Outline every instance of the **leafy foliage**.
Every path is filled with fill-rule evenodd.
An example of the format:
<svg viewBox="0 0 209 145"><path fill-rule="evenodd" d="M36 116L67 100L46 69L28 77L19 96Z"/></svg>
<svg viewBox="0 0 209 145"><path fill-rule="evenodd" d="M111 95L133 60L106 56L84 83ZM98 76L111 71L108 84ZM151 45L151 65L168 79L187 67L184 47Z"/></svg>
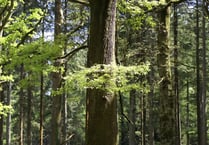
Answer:
<svg viewBox="0 0 209 145"><path fill-rule="evenodd" d="M8 105L10 106L6 105L3 105L0 101L0 118L3 114L3 116L7 116L8 113L12 113L14 111L12 107L13 106Z"/></svg>
<svg viewBox="0 0 209 145"><path fill-rule="evenodd" d="M65 78L67 82L67 86L73 88L77 88L84 89L82 88L101 89L107 91L114 92L116 91L127 92L133 89L142 90L146 92L147 92L148 89L143 87L136 79L147 74L149 71L149 64L147 64L136 66L117 66L107 65L101 64L103 65L96 65L90 68L86 68L80 71L76 72L70 74Z"/></svg>

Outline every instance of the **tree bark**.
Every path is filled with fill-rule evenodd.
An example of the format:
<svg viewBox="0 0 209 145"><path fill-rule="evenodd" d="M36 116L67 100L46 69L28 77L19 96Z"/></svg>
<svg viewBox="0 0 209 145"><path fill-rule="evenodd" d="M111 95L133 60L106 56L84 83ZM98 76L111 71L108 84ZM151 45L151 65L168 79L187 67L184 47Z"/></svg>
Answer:
<svg viewBox="0 0 209 145"><path fill-rule="evenodd" d="M153 109L154 105L153 106L154 90L154 71L152 66L151 66L148 78L148 80L150 87L150 91L148 95L149 115L149 136L148 138L149 142L148 140L149 145L154 145L154 116L153 118L154 113Z"/></svg>
<svg viewBox="0 0 209 145"><path fill-rule="evenodd" d="M140 106L141 110L141 145L146 145L146 98L145 94L142 93L141 100L141 108Z"/></svg>
<svg viewBox="0 0 209 145"><path fill-rule="evenodd" d="M158 45L158 49L159 51L157 57L157 62L160 79L159 90L160 104L159 108L160 127L160 144L163 145L174 145L175 143L175 119L174 98L172 94L171 74L170 65L170 52L169 43L170 23L170 6L169 6L165 8L164 8L158 12L158 22L159 20L158 29L158 41L157 39Z"/></svg>
<svg viewBox="0 0 209 145"><path fill-rule="evenodd" d="M62 102L63 104L63 108L62 112L63 120L62 130L63 138L63 143L64 141L63 145L70 145L69 142L68 140L67 142L68 137L67 133L68 129L67 131L68 126L67 119L68 121L67 115L68 117L68 102L67 100L68 94L66 89L63 93L63 98L62 96L63 100ZM68 27L67 25L68 9L68 0L65 0L64 3L64 32L62 33L67 34ZM65 77L68 69L68 65L67 60L64 65L64 72L63 76ZM64 50L64 55L68 54L67 53L67 41L69 40L65 39ZM63 83L63 88L65 84L66 83Z"/></svg>
<svg viewBox="0 0 209 145"><path fill-rule="evenodd" d="M43 134L44 126L43 128L44 118L43 120L44 116L44 105L43 105L44 103L43 99L44 95L44 85L43 87L44 83L44 79L43 72L41 72L40 79L40 120L39 135L40 136L39 143L41 145L43 145Z"/></svg>
<svg viewBox="0 0 209 145"><path fill-rule="evenodd" d="M120 139L120 143L118 144L123 145L127 145L128 144L127 133L125 121L124 112L123 100L123 96L121 92L119 90L119 96L120 108L121 112L120 116L121 114L120 121L121 119L120 124L120 134L121 132Z"/></svg>
<svg viewBox="0 0 209 145"><path fill-rule="evenodd" d="M32 119L31 112L32 114L32 105L31 107L32 103L31 100L32 102L32 87L29 83L27 90L27 139L26 137L27 141L27 145L31 145L32 143L32 132L31 127L32 127L31 123Z"/></svg>
<svg viewBox="0 0 209 145"><path fill-rule="evenodd" d="M136 145L136 137L135 133L136 129L135 125L136 117L136 90L131 90L130 94L129 105L129 118L131 122L129 124L129 133L128 131L129 135L129 145Z"/></svg>
<svg viewBox="0 0 209 145"><path fill-rule="evenodd" d="M19 145L24 145L24 94L22 86L20 89L19 96L19 107L20 111L19 120ZM21 64L20 69L20 80L23 80L24 78L24 66L25 65Z"/></svg>
<svg viewBox="0 0 209 145"><path fill-rule="evenodd" d="M0 115L0 145L3 145L3 136L4 128L3 130L4 126L4 116L2 115ZM3 90L5 89L1 88L3 89L0 91L0 101L3 105L4 103L4 99L5 95L4 97L4 91ZM3 86L2 84L1 87L4 87Z"/></svg>
<svg viewBox="0 0 209 145"><path fill-rule="evenodd" d="M186 130L187 128L186 135L186 143L187 141L186 145L190 145L190 133L189 135L190 121L189 122L190 118L189 116L191 115L189 115L190 111L190 104L189 106L190 102L189 85L189 80L188 79L190 78L187 78L187 100L186 113L187 111L186 115L187 113L186 120Z"/></svg>
<svg viewBox="0 0 209 145"><path fill-rule="evenodd" d="M86 145L118 145L117 138L117 104L115 94L113 93L98 89L87 89L86 107ZM91 0L90 3L91 10L90 33L90 38L88 54L87 59L87 66L90 67L96 64L108 64L115 65L115 27L116 5L116 0Z"/></svg>
<svg viewBox="0 0 209 145"><path fill-rule="evenodd" d="M173 29L174 35L174 44L173 42L174 46L174 87L175 103L175 114L176 118L175 116L176 132L176 145L181 145L181 137L180 120L179 103L179 82L178 65L178 21L177 8L177 4L174 4L174 21L173 25L174 29L173 27L174 31Z"/></svg>
<svg viewBox="0 0 209 145"><path fill-rule="evenodd" d="M8 113L6 125L6 145L11 145L11 113ZM12 89L11 86L12 88L12 83L10 82L8 82L7 85L7 105L11 105L11 93Z"/></svg>
<svg viewBox="0 0 209 145"><path fill-rule="evenodd" d="M197 77L197 122L198 140L198 144L201 145L206 145L207 143L207 138L206 119L206 78L206 42L205 23L205 16L203 12L202 23L202 53L201 53L200 54L199 41L199 36L200 38L199 29L199 9L198 0L196 0L196 4L197 8L196 13L196 59ZM201 61L200 56L202 54L202 69L201 69L200 65ZM205 1L203 0L203 5L202 3L203 10L204 12L204 7Z"/></svg>
<svg viewBox="0 0 209 145"><path fill-rule="evenodd" d="M59 92L58 92L62 86L62 73L60 68L58 68L62 66L62 61L60 60L56 60L55 64L53 65L59 69L58 71L52 73L52 89L55 93L52 94L52 118L51 123L52 127L51 136L51 145L61 145L62 143L62 130L61 120L62 108L62 94ZM62 5L61 0L55 0L55 19L54 23L55 27L54 31L54 38L55 44L59 47L60 35L62 31L63 18L61 17L63 16L62 11ZM62 56L62 52L58 55Z"/></svg>

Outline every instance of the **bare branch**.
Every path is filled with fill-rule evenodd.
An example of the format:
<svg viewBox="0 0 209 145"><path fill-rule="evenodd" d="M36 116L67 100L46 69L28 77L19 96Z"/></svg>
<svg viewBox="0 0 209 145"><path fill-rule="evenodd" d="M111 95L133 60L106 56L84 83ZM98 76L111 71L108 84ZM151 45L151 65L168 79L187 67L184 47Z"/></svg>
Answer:
<svg viewBox="0 0 209 145"><path fill-rule="evenodd" d="M71 134L61 145L63 145L67 143L74 135L75 134Z"/></svg>
<svg viewBox="0 0 209 145"><path fill-rule="evenodd" d="M77 52L88 47L89 46L85 45L74 49L68 53L63 56L61 56L55 59L56 60L60 59L64 59L68 58L68 59L74 55L77 53L75 52Z"/></svg>
<svg viewBox="0 0 209 145"><path fill-rule="evenodd" d="M85 23L84 26L81 21L81 24L76 27L75 29L65 35L68 37L69 37L76 32L82 28L85 27Z"/></svg>
<svg viewBox="0 0 209 145"><path fill-rule="evenodd" d="M88 6L90 5L89 1L85 0L68 0L71 2L78 3L83 5Z"/></svg>

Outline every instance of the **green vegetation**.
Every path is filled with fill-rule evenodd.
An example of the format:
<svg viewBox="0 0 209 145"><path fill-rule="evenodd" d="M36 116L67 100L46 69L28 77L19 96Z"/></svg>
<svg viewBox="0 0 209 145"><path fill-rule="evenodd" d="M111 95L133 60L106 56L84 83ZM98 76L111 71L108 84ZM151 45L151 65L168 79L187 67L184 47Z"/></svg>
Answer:
<svg viewBox="0 0 209 145"><path fill-rule="evenodd" d="M36 0L32 2L28 0L0 0L0 145L26 144L31 145L115 145L190 145L194 144L205 145L209 142L209 119L207 114L208 76L207 72L208 64L208 48L209 42L207 34L209 13L207 1L171 0L154 0L150 1L122 0L58 0L50 1L44 0L40 1ZM108 141L109 136L113 136Z"/></svg>

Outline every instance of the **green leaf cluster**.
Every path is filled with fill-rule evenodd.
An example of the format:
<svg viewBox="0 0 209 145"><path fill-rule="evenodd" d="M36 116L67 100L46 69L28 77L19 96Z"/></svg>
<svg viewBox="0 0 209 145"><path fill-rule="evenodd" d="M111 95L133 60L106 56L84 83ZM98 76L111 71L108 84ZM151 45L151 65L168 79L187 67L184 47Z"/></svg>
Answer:
<svg viewBox="0 0 209 145"><path fill-rule="evenodd" d="M14 111L13 108L9 105L3 105L0 101L0 116L3 116L1 115L5 116L9 113L10 113Z"/></svg>
<svg viewBox="0 0 209 145"><path fill-rule="evenodd" d="M127 92L133 89L142 90L147 90L149 89L145 89L143 83L139 83L138 78L145 75L149 72L149 64L147 64L136 66L120 66L106 65L102 64L100 65L96 65L90 68L86 68L80 71L75 72L68 75L65 79L67 83L67 88L76 89L80 88L81 90L85 88L96 89L100 89L111 92L119 91L123 92Z"/></svg>

